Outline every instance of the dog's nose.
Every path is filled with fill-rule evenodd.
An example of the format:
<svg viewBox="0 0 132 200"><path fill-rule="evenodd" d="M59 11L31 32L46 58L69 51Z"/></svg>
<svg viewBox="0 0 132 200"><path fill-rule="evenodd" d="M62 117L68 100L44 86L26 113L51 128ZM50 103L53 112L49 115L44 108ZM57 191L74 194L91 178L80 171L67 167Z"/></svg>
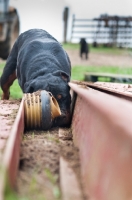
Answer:
<svg viewBox="0 0 132 200"><path fill-rule="evenodd" d="M61 111L61 115L55 119L55 126L63 126L61 127L65 126L69 126L70 124L70 120L71 120L70 116L70 112L65 111L67 112Z"/></svg>
<svg viewBox="0 0 132 200"><path fill-rule="evenodd" d="M66 119L66 115L62 115L61 117L62 119Z"/></svg>

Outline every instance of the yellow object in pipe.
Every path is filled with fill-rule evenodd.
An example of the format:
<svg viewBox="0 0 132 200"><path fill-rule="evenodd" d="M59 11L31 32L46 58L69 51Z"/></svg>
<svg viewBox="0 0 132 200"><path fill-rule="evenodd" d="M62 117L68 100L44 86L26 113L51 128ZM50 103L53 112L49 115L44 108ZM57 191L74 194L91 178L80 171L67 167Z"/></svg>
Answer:
<svg viewBox="0 0 132 200"><path fill-rule="evenodd" d="M24 108L25 124L26 128L40 128L41 126L41 104L39 95L35 95L34 93L31 94L29 93L25 94L24 95L24 99L25 97L24 104Z"/></svg>
<svg viewBox="0 0 132 200"><path fill-rule="evenodd" d="M58 103L54 97L53 96L51 97L50 98L51 112L52 119L53 119L61 115L61 113Z"/></svg>
<svg viewBox="0 0 132 200"><path fill-rule="evenodd" d="M47 101L42 101L41 96L41 95L43 91L36 91L38 92L24 94L24 109L25 123L26 129L42 129L45 125L45 128L47 124L44 125L44 123L47 123L47 121L45 122L43 121L42 116L42 115L45 116L44 118L46 119L46 115L49 116L51 116L48 122L49 126L48 126L49 128L52 124L53 120L57 117L61 115L61 112L58 103L54 97L53 98L52 94L46 91L45 91L47 95L46 98L48 97L48 101L50 105L47 108L46 112L51 112L49 113L44 113L42 114L42 107L46 102ZM43 126L42 125L43 123Z"/></svg>

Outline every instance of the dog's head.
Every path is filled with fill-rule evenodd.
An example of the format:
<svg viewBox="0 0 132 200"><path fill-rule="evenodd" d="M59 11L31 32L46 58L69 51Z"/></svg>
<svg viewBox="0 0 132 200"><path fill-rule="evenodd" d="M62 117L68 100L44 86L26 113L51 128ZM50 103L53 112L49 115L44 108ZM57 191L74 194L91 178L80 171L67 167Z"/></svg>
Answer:
<svg viewBox="0 0 132 200"><path fill-rule="evenodd" d="M80 43L81 45L86 44L86 39L85 38L81 38L80 41Z"/></svg>
<svg viewBox="0 0 132 200"><path fill-rule="evenodd" d="M62 113L60 117L56 119L56 125L64 125L64 126L68 124L70 119L70 104L71 102L70 89L68 85L68 83L70 80L70 76L66 73L62 71L58 70L57 72L46 74L48 75L38 77L26 83L24 87L24 92L28 93L32 93L39 90L45 90L51 92L52 94L56 99L60 107L61 113Z"/></svg>

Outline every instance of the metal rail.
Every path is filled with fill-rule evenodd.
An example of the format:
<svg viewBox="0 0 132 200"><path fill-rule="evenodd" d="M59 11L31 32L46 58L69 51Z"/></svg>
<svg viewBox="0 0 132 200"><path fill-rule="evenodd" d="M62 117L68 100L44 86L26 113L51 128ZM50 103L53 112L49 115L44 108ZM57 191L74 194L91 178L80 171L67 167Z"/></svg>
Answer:
<svg viewBox="0 0 132 200"><path fill-rule="evenodd" d="M98 91L100 86L95 85L95 89L90 88L95 84L76 82L78 84L72 83L68 83L75 95L72 98L77 100L72 103L73 109L72 125L71 125L74 143L80 148L81 172L86 192L91 199L98 200L128 200L132 199L132 192L131 188L132 184L132 172L131 168L132 164L132 102L131 104L132 96L125 94L119 94L119 97L112 96L119 92L112 91L111 95ZM2 175L0 181L0 199L4 199L4 191L8 184L12 187L14 186L19 160L19 152L22 134L24 130L24 110L23 99L22 101L16 119L9 136L3 155L1 171L2 169ZM107 91L106 87L103 91ZM124 95L124 99L122 99Z"/></svg>
<svg viewBox="0 0 132 200"><path fill-rule="evenodd" d="M115 83L99 82L91 83L93 82L86 82L72 81L72 83L73 83L87 87L89 87L99 91L104 92L108 94L113 95L120 98L127 100L132 101L132 92L129 92L125 91L126 88L131 87L132 90L132 85L130 84ZM124 91L123 89L124 87Z"/></svg>
<svg viewBox="0 0 132 200"><path fill-rule="evenodd" d="M91 83L86 84L89 86L87 87L90 87L99 91L104 92L108 94L110 94L120 98L125 99L131 101L132 101L132 93L130 92L125 91L125 86L126 88L129 87L130 84L122 84L116 83L112 84L112 83L105 83L106 85L107 86L107 84L110 86L108 87L106 87L105 88L105 84L104 86L102 82L102 84L98 82L98 83L96 82L95 84ZM116 86L114 87L116 88L112 88L112 85ZM124 86L124 90L123 92L123 88Z"/></svg>
<svg viewBox="0 0 132 200"><path fill-rule="evenodd" d="M9 138L7 139L6 146L3 153L2 157L2 161L0 167L1 168L0 175L0 199L3 200L4 198L4 194L6 189L10 187L12 188L14 187L16 178L19 161L20 147L22 136L24 129L24 107L23 98L22 100L16 118L9 135Z"/></svg>
<svg viewBox="0 0 132 200"><path fill-rule="evenodd" d="M90 88L85 85L79 85L72 83L68 84L77 96L72 121L72 130L74 142L80 149L81 169L82 177L84 181L87 194L90 198L96 200L128 200L132 198L132 172L131 168L132 164L132 104L128 100L124 100L101 92Z"/></svg>

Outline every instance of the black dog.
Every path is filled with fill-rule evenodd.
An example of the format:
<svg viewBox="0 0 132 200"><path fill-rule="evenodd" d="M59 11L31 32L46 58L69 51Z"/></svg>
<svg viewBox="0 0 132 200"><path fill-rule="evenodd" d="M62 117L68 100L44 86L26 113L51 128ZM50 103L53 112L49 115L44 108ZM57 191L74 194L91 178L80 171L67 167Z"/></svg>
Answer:
<svg viewBox="0 0 132 200"><path fill-rule="evenodd" d="M43 90L50 91L57 100L59 104L62 114L58 121L58 125L65 125L69 123L70 115L70 105L71 101L70 90L68 83L70 80L71 70L71 66L69 58L67 54L62 47L59 42L48 33L41 29L31 29L21 34L16 41L8 58L1 77L1 87L3 91L2 99L9 99L10 92L9 89L15 79L18 78L19 85L24 93L31 93L36 91L40 89Z"/></svg>
<svg viewBox="0 0 132 200"><path fill-rule="evenodd" d="M82 59L83 55L84 53L87 60L88 58L89 48L88 44L85 39L86 38L81 38L80 43L80 56Z"/></svg>

